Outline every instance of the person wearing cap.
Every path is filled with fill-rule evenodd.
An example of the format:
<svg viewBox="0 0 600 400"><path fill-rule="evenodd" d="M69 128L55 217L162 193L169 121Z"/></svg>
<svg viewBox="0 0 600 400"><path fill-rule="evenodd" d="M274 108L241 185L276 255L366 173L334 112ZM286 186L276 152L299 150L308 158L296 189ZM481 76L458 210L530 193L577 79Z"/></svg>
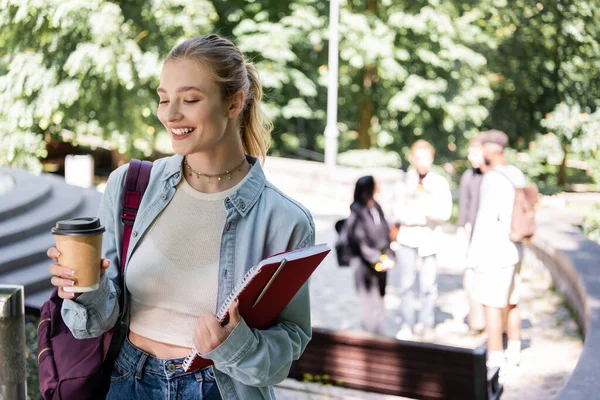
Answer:
<svg viewBox="0 0 600 400"><path fill-rule="evenodd" d="M519 311L520 263L523 251L521 243L512 242L509 238L515 194L515 188L523 188L526 182L523 174L516 166L507 165L504 150L508 145L508 138L506 134L496 129L480 133L479 139L483 152L484 163L486 171L481 184L479 205L467 258L467 266L474 269L474 298L483 305L486 325L488 358L487 363L488 367L518 366L520 359L520 337L521 321ZM503 310L507 312L508 320L507 324L508 344L506 351L503 351Z"/></svg>

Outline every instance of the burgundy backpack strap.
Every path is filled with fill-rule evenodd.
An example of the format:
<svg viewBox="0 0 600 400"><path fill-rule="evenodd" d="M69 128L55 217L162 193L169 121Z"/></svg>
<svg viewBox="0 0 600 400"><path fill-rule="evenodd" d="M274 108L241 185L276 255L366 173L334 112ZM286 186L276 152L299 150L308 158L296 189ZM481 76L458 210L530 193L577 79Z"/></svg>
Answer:
<svg viewBox="0 0 600 400"><path fill-rule="evenodd" d="M121 260L121 279L125 268L131 235L135 219L144 194L149 182L152 166L152 162L148 161L142 161L135 159L131 159L125 183L125 193L123 197L122 220L124 227Z"/></svg>

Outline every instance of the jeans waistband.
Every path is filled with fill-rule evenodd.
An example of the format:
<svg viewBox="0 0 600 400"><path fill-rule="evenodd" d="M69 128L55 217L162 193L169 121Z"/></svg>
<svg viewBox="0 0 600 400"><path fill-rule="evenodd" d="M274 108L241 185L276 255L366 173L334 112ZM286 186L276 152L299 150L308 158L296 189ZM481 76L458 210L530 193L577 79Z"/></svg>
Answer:
<svg viewBox="0 0 600 400"><path fill-rule="evenodd" d="M133 368L140 372L143 370L143 372L165 376L170 379L189 374L197 373L198 376L201 371L209 370L210 366L198 371L185 372L182 365L185 358L161 359L155 357L143 351L131 343L128 337L126 337L119 356Z"/></svg>

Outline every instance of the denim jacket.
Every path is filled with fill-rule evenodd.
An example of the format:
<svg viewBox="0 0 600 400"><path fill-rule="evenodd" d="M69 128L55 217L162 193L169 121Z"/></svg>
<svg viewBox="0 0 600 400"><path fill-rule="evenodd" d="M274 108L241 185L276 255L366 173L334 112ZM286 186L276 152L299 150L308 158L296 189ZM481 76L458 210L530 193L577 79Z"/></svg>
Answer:
<svg viewBox="0 0 600 400"><path fill-rule="evenodd" d="M259 162L254 157L246 157L251 165L250 175L235 192L224 200L227 216L221 240L219 270L218 296L215 308L215 313L248 270L263 258L284 251L313 245L315 236L314 222L309 212L298 203L286 196L267 181ZM265 330L250 329L243 319L220 346L203 356L214 361L216 380L223 399L274 399L273 386L287 377L292 361L298 359L311 338L311 332L308 284L305 284L278 317L275 325ZM124 184L128 165L123 165L110 175L99 209L99 217L106 230L103 236L102 255L111 261L111 266L103 275L98 290L82 294L76 301L68 300L63 301L62 318L76 338L98 337L115 325L119 315L119 297L118 268L120 268L123 227L121 213ZM141 203L133 228L127 260L131 259L146 231L170 202L182 177L182 156L177 155L154 161L150 181ZM187 241L199 232L187 232L183 236ZM125 297L124 314L128 317L128 293Z"/></svg>

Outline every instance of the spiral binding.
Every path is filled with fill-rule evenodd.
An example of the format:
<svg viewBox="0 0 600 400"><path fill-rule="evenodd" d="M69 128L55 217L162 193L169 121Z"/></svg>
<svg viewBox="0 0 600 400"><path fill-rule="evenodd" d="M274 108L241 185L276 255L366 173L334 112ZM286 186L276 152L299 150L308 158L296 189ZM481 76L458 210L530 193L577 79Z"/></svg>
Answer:
<svg viewBox="0 0 600 400"><path fill-rule="evenodd" d="M187 371L191 365L192 362L195 358L199 354L195 346L193 344L192 349L188 355L189 356L186 356L182 365L183 369L187 372Z"/></svg>
<svg viewBox="0 0 600 400"><path fill-rule="evenodd" d="M226 314L230 307L233 302L251 281L257 272L259 266L255 266L250 269L246 273L243 278L229 295L219 309L217 315L218 323L222 323ZM184 370L187 371L196 357L200 355L194 344L188 356L186 356L182 365Z"/></svg>
<svg viewBox="0 0 600 400"><path fill-rule="evenodd" d="M257 272L259 266L255 266L248 270L242 279L230 294L225 301L221 306L217 314L217 318L221 324L231 305L239 295L251 281Z"/></svg>

